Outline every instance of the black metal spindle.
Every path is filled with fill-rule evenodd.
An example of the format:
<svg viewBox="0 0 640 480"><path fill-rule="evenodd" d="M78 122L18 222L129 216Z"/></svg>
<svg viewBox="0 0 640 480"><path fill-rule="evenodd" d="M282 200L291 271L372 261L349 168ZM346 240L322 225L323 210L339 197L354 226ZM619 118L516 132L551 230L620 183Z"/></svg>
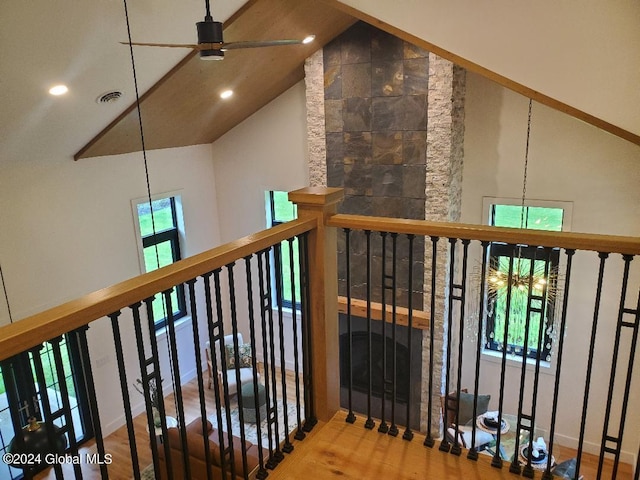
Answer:
<svg viewBox="0 0 640 480"><path fill-rule="evenodd" d="M56 417L51 409L51 405L46 385L46 380L40 352L44 345L40 344L30 350L29 352L33 361L33 366L35 370L35 375L39 389L40 401L42 409L42 420L53 426L53 422ZM47 428L47 438L50 445L57 445L56 433L53 428ZM61 465L56 462L54 466L54 471L57 479L62 479L64 477ZM63 427L57 433L66 433L67 429ZM21 431L21 426L15 432ZM66 435L68 439L71 435Z"/></svg>
<svg viewBox="0 0 640 480"><path fill-rule="evenodd" d="M523 411L524 407L524 392L526 384L527 362L529 351L529 339L533 298L532 291L535 268L536 254L530 262L529 271L529 281L527 287L527 306L525 316L525 324L521 365L519 388L519 395L517 415L514 455L509 470L512 473L520 474L522 470L519 457L520 435L524 415ZM528 448L527 461L524 476L531 478L533 470L531 466L532 454L532 449ZM529 440L531 444L533 432L530 426L526 428L529 432ZM540 344L541 335L538 338L538 359L541 353ZM544 326L544 317L540 317L540 326Z"/></svg>
<svg viewBox="0 0 640 480"><path fill-rule="evenodd" d="M198 390L203 441L205 460L206 465L210 465L212 460L208 436L209 436L207 416L203 374L201 366L201 361L202 357L197 306L195 290L195 284L198 279L191 279L186 282L188 288L189 298L190 312L192 320L192 329L194 348L196 363L196 375ZM206 468L207 480L213 480L213 475L210 468Z"/></svg>
<svg viewBox="0 0 640 480"><path fill-rule="evenodd" d="M348 413L345 419L346 423L354 423L356 418L353 412L352 405L353 386L352 343L352 325L351 302L351 273L350 258L351 254L350 243L350 228L344 228L345 238L345 251L346 273L347 312L347 339L348 337L346 356L347 354L348 374Z"/></svg>
<svg viewBox="0 0 640 480"><path fill-rule="evenodd" d="M261 251L258 255L259 287L259 293L261 304L260 312L261 314L261 328L263 361L263 369L265 377L265 391L266 405L268 445L269 457L264 465L268 469L273 469L277 466L277 462L274 457L274 442L273 427L270 418L271 403L270 380L269 353L269 347L267 339L268 332L267 321L267 317L271 307L270 300L270 293L267 289L267 282L265 279L270 273L267 265L265 266L266 260L269 254L269 249Z"/></svg>
<svg viewBox="0 0 640 480"><path fill-rule="evenodd" d="M445 433L439 447L439 451L450 452L451 445L447 438L446 431L448 427L449 400L450 388L451 360L453 317L454 283L456 248L457 238L449 238L449 269L447 311L446 349L445 370L445 379L444 424ZM458 435L454 434L454 444L459 446L451 453L460 454ZM458 403L459 405L459 392L456 392Z"/></svg>
<svg viewBox="0 0 640 480"><path fill-rule="evenodd" d="M122 312L118 311L109 315L111 322L113 336L121 390L129 444L132 460L133 473L136 480L140 480L140 470L138 460L137 446L136 441L129 390L129 386L127 378L120 328L118 318Z"/></svg>
<svg viewBox="0 0 640 480"><path fill-rule="evenodd" d="M525 336L524 351L524 362L523 369L526 369L526 360L529 348L528 337L531 312L537 313L539 318L538 329L538 336L537 353L535 362L533 384L533 390L531 398L531 415L527 416L522 413L522 406L518 410L518 419L516 432L515 453L514 461L518 459L520 444L520 429L526 429L529 433L529 447L533 444L534 429L533 428L536 423L536 419L538 400L538 388L540 384L540 363L542 359L543 344L545 340L545 335L547 311L549 302L548 294L549 282L543 284L542 293L536 300L541 306L533 308L532 304L533 274L536 254L531 261L531 271L529 277L527 308L527 327ZM534 470L532 465L533 457L533 448L529 448L527 450L527 462L524 467L522 474L528 478L533 478L534 474ZM547 247L544 250L544 278L551 278L549 270L552 249ZM522 420L529 421L526 426L522 426ZM524 388L523 384L520 388Z"/></svg>
<svg viewBox="0 0 640 480"><path fill-rule="evenodd" d="M610 379L605 412L603 429L598 466L597 480L601 480L605 452L614 454L614 479L619 459L622 437L613 437L608 434L611 417L611 410L614 393L615 379L618 362L622 329L625 325L624 319L625 309L625 303L628 285L630 266L630 262L635 258L631 255L623 255L624 267L617 322L614 344ZM607 441L615 443L615 448L608 448L606 445ZM626 413L627 396L623 400L623 409ZM624 425L624 416L621 419L621 425ZM633 337L637 338L637 328ZM631 347L635 350L635 346L633 343ZM629 361L633 361L633 356L631 356ZM628 387L626 393L628 397Z"/></svg>
<svg viewBox="0 0 640 480"><path fill-rule="evenodd" d="M381 320L382 354L382 380L381 403L381 411L380 424L378 428L378 432L383 433L388 433L389 427L385 420L386 408L387 375L386 322L386 299L385 295L387 275L386 274L386 240L387 232L380 232L382 240L382 251L381 270L382 274L381 281Z"/></svg>
<svg viewBox="0 0 640 480"><path fill-rule="evenodd" d="M391 292L392 298L392 384L391 407L391 425L389 429L388 434L394 437L398 435L399 431L395 421L396 415L397 378L397 346L396 342L397 328L397 241L398 233L391 233L392 243L392 272L391 276L392 280Z"/></svg>
<svg viewBox="0 0 640 480"><path fill-rule="evenodd" d="M294 254L294 243L293 239L289 239L290 280L292 296L292 316L293 338L294 369L295 383L296 411L297 420L296 431L294 438L297 440L302 440L306 437L302 429L301 406L299 361L298 336L298 314L296 290L299 286L296 282ZM300 245L300 239L297 244Z"/></svg>
<svg viewBox="0 0 640 480"><path fill-rule="evenodd" d="M162 438L167 439L168 435L164 402L164 396L159 359L159 354L156 335L155 334L155 324L153 306L153 302L155 295L144 300L146 308L148 332L151 349L151 355L152 373L148 376L147 381L143 381L143 388L145 392L145 398L148 402L150 398L149 387L149 381L153 380L159 395L158 409L160 417L160 425ZM169 441L164 441L163 446L165 460L166 470L169 480L173 479L173 473L171 451ZM150 435L155 431L153 423L149 429ZM152 443L156 441L154 436Z"/></svg>
<svg viewBox="0 0 640 480"><path fill-rule="evenodd" d="M225 449L224 440L221 440L220 447L221 456L228 456L228 463L232 477L236 476L235 459L235 453L234 449L230 400L230 392L226 370L222 375L222 399L224 403L227 439L227 444ZM217 323L215 323L218 329L218 339L217 343L220 355L221 370L225 370L227 364L225 340L222 292L220 275L223 269L219 268L213 271ZM220 433L224 430L222 424L218 424ZM221 438L225 436L220 434ZM237 385L237 388L241 386Z"/></svg>
<svg viewBox="0 0 640 480"><path fill-rule="evenodd" d="M511 252L509 258L509 263L507 283L508 286L506 296L505 316L504 325L504 334L502 346L501 372L500 377L498 416L498 422L496 440L495 453L492 460L491 465L497 468L502 468L503 463L500 454L501 441L504 397L506 370L506 362L508 346L508 340L512 292L514 265L514 261L515 245L511 245Z"/></svg>
<svg viewBox="0 0 640 480"><path fill-rule="evenodd" d="M271 370L272 408L267 407L269 419L273 426L275 441L275 450L271 458L274 463L274 467L284 459L280 443L280 428L278 414L278 397L276 371L276 361L275 334L272 298L273 300L273 288L271 275L267 275L266 280L266 289L268 294L267 301L268 308L267 311L269 350L270 357L269 359ZM280 256L280 244L273 247L276 258L276 272L279 272L281 268ZM269 255L265 255L266 272L272 272L270 263L271 259ZM276 273L276 276L281 278L281 274Z"/></svg>
<svg viewBox="0 0 640 480"><path fill-rule="evenodd" d="M168 342L171 355L169 360L170 366L173 370L174 385L174 401L178 416L178 423L181 427L179 430L180 434L183 460L183 466L185 478L191 478L191 465L187 438L184 407L182 393L181 379L177 346L177 340L171 295L174 289L172 288L162 292L166 308L167 317L166 321L167 331L166 341Z"/></svg>
<svg viewBox="0 0 640 480"><path fill-rule="evenodd" d="M364 425L366 429L374 429L375 423L372 417L372 404L371 406L372 395L372 339L371 335L372 331L372 317L371 313L372 291L372 281L371 262L372 258L371 249L371 230L365 230L366 242L366 253L367 257L366 266L366 285L367 333L367 376L368 380L367 401L367 419Z"/></svg>
<svg viewBox="0 0 640 480"><path fill-rule="evenodd" d="M101 477L104 480L108 479L108 473L105 455L106 454L96 394L93 372L88 345L86 331L90 328L86 325L75 330L78 346L84 382L84 390L87 394L87 398L92 425L92 429L96 445L96 450L99 456Z"/></svg>
<svg viewBox="0 0 640 480"><path fill-rule="evenodd" d="M596 286L595 301L593 319L592 323L586 374L581 420L576 459L576 478L579 478L583 447L589 398L596 339L600 310L600 306L602 295L605 267L609 253L603 252L599 252L598 256L600 258L597 284Z"/></svg>
<svg viewBox="0 0 640 480"><path fill-rule="evenodd" d="M433 413L433 385L434 351L435 314L436 312L436 283L437 261L437 243L440 237L431 236L430 239L432 246L431 279L430 306L429 352L428 397L427 434L424 441L424 445L430 448L434 447L435 441L432 433Z"/></svg>
<svg viewBox="0 0 640 480"><path fill-rule="evenodd" d="M152 359L147 360L145 350L140 312L141 302L137 302L129 307L132 311L138 358L141 375L142 390L145 401L145 406L147 418L147 427L150 434L150 442L154 472L159 475L160 469L157 439L155 434L150 433L155 431L155 427L151 402L149 386L149 381L158 378L153 374L148 374L148 367L152 365ZM156 386L160 385L157 382Z"/></svg>
<svg viewBox="0 0 640 480"><path fill-rule="evenodd" d="M412 355L412 341L413 319L413 248L415 235L408 233L407 238L409 243L408 248L409 252L408 265L408 296L407 300L408 314L408 356L409 360L408 365L408 378L412 379L412 366L413 362ZM402 438L410 441L414 437L410 427L411 419L411 380L407 384L407 389L406 394L407 398L406 413L406 427Z"/></svg>
<svg viewBox="0 0 640 480"><path fill-rule="evenodd" d="M552 464L555 430L555 426L559 394L560 380L563 356L567 314L569 295L569 286L570 288L572 261L576 250L568 249L565 252L567 256L567 262L565 270L565 281L560 326L558 334L558 348L556 356L556 370L554 384L554 391L552 403L551 418L551 423L549 437L549 441L548 456L545 470L542 476L542 480L552 480L553 476L551 470ZM576 476L578 472L576 469Z"/></svg>
<svg viewBox="0 0 640 480"><path fill-rule="evenodd" d="M474 391L471 439L471 445L467 455L467 459L477 460L478 454L476 443L476 436L477 428L475 419L478 417L478 395L480 374L481 356L483 340L483 328L486 302L485 299L486 283L485 282L487 267L489 260L489 248L490 242L481 241L482 251L482 257L480 281L478 323L476 348L475 367Z"/></svg>
<svg viewBox="0 0 640 480"><path fill-rule="evenodd" d="M257 345L256 340L255 317L254 308L254 297L252 275L251 260L252 254L245 258L245 270L247 281L247 300L249 321L251 352L252 350L252 373L254 381L253 386L253 390L255 402L256 420L256 429L258 452L258 463L259 467L255 477L259 480L263 480L269 475L265 468L263 448L262 429L261 425L262 419L258 400L259 396L258 389L258 372L256 354L256 349Z"/></svg>
<svg viewBox="0 0 640 480"><path fill-rule="evenodd" d="M310 314L311 302L309 257L308 232L304 232L301 237L303 247L300 256L302 288L301 309L302 317L301 322L303 346L303 374L305 405L305 422L303 428L304 432L310 432L317 423L317 418L316 416L313 383L313 369L312 352L313 346L311 338L311 312Z"/></svg>
<svg viewBox="0 0 640 480"><path fill-rule="evenodd" d="M234 271L235 261L226 265L228 283L230 311L233 338L234 356L234 365L238 366L240 363L240 357L239 353L240 347L238 336L237 308L236 301ZM248 476L248 467L247 452L245 446L246 436L244 418L244 407L243 402L241 377L239 368L235 368L236 386L236 395L238 406L238 415L240 431L242 463L243 471L243 476ZM233 449L233 443L231 445Z"/></svg>
<svg viewBox="0 0 640 480"><path fill-rule="evenodd" d="M222 333L216 333L223 321L220 302L216 302L216 308L217 320L214 321L213 314L214 312L211 291L211 277L214 272L210 272L203 275L207 321L208 333L210 349L210 355L215 405L218 438L220 453L220 469L226 475L228 461L225 454L222 409L223 396L225 395L222 391L223 387L220 377L218 373L223 366L218 364L221 359L224 339Z"/></svg>
<svg viewBox="0 0 640 480"><path fill-rule="evenodd" d="M463 250L462 267L461 282L458 286L460 293L459 297L455 298L460 302L459 319L458 358L456 396L457 396L456 416L455 441L451 451L454 454L461 455L461 447L458 432L460 428L460 400L462 376L463 359L464 330L466 295L466 287L468 263L468 248L471 240L462 239ZM477 397L477 392L473 395Z"/></svg>
<svg viewBox="0 0 640 480"><path fill-rule="evenodd" d="M624 313L635 315L633 323L629 323L621 322L621 326L633 329L632 336L624 390L622 410L620 414L620 420L617 441L617 448L615 453L615 457L612 475L615 479L618 470L626 417L627 411L629 404L629 399L635 356L640 325L640 289L639 292L635 310L624 310Z"/></svg>

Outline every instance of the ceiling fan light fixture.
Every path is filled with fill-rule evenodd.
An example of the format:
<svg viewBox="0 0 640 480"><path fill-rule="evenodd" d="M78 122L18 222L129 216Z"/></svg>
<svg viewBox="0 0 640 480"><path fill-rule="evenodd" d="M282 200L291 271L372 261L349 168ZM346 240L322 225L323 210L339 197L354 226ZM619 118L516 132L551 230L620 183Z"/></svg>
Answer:
<svg viewBox="0 0 640 480"><path fill-rule="evenodd" d="M210 49L206 50L200 50L199 54L201 60L223 60L224 58L224 51L215 49Z"/></svg>
<svg viewBox="0 0 640 480"><path fill-rule="evenodd" d="M223 26L221 22L214 21L209 17L205 17L206 20L196 23L197 29L198 44L223 44Z"/></svg>

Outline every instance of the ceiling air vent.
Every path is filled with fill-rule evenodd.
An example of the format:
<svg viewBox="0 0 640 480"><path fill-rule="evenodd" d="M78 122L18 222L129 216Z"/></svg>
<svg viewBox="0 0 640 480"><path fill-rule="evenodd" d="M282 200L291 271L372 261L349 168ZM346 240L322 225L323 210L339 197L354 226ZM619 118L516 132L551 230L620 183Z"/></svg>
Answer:
<svg viewBox="0 0 640 480"><path fill-rule="evenodd" d="M109 91L99 96L95 101L99 104L108 104L116 102L123 96L123 92L119 91Z"/></svg>

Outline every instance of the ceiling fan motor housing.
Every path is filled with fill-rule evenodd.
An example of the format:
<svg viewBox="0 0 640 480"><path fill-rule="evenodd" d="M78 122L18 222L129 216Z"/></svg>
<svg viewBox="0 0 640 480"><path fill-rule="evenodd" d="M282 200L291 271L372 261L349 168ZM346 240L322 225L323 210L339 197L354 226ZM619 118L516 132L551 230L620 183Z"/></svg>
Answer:
<svg viewBox="0 0 640 480"><path fill-rule="evenodd" d="M214 21L209 17L204 20L196 24L197 28L198 44L223 44L223 26L222 22ZM222 59L224 56L224 52L219 49L206 49L200 51L200 57L203 59Z"/></svg>

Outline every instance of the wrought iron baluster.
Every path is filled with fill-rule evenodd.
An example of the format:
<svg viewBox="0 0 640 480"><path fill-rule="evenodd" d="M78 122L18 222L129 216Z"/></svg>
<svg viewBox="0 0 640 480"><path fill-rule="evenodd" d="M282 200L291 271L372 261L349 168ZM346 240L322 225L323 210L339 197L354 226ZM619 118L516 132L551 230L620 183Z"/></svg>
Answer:
<svg viewBox="0 0 640 480"><path fill-rule="evenodd" d="M435 445L435 440L432 433L433 413L433 378L434 356L434 338L435 324L436 302L436 284L437 262L437 243L440 237L432 236L430 238L432 246L431 279L430 306L429 352L428 397L427 434L424 441L424 445L431 448Z"/></svg>
<svg viewBox="0 0 640 480"><path fill-rule="evenodd" d="M542 480L552 480L553 476L551 470L552 464L555 430L555 425L557 414L557 410L559 393L560 379L562 365L567 314L572 263L575 250L568 248L565 252L567 256L567 264L565 270L565 280L560 327L558 337L558 348L556 360L556 372L555 377L551 416L551 424L549 436L549 441L548 456L545 470L542 476ZM576 477L578 474L578 467L576 467Z"/></svg>
<svg viewBox="0 0 640 480"><path fill-rule="evenodd" d="M410 380L407 384L407 389L406 393L407 397L406 414L406 427L403 435L403 439L411 441L413 437L413 433L410 428L411 420L411 389L412 367L413 360L412 353L412 341L413 319L413 248L415 235L408 233L407 238L409 243L408 247L409 253L408 266L408 297L407 301L408 311L408 356L409 360L408 365L408 377Z"/></svg>
<svg viewBox="0 0 640 480"><path fill-rule="evenodd" d="M396 412L397 380L397 346L396 342L397 326L397 241L398 233L391 233L392 243L392 272L391 277L392 283L391 287L392 303L392 384L391 407L391 425L389 429L388 434L392 436L397 436L399 432L398 428L395 422Z"/></svg>
<svg viewBox="0 0 640 480"><path fill-rule="evenodd" d="M471 445L467 455L467 459L477 460L478 454L476 443L476 436L477 428L475 420L478 415L478 398L481 358L483 338L483 326L485 319L485 307L486 303L485 299L486 287L485 278L486 280L487 266L489 259L489 250L490 242L481 241L482 251L481 275L479 280L480 284L478 321L475 366L474 391L471 439Z"/></svg>
<svg viewBox="0 0 640 480"><path fill-rule="evenodd" d="M126 424L129 444L131 451L131 455L134 478L140 480L140 470L138 462L138 456L131 404L129 393L129 386L127 378L120 328L118 318L122 312L118 311L108 315L111 321L112 331L113 335L121 390Z"/></svg>
<svg viewBox="0 0 640 480"><path fill-rule="evenodd" d="M296 287L301 287L296 282L294 254L293 239L289 239L289 249L290 271L291 275L290 279L292 294L292 315L293 337L294 368L295 382L296 411L297 419L296 433L293 437L297 440L303 440L305 435L302 429L301 406L299 361L298 334L298 313L296 291ZM298 245L300 247L300 240L298 236Z"/></svg>
<svg viewBox="0 0 640 480"><path fill-rule="evenodd" d="M385 420L386 408L387 369L386 330L386 299L385 295L387 274L386 276L386 240L387 232L380 232L382 240L382 253L381 270L382 274L381 283L381 320L382 354L382 381L381 404L381 411L380 424L378 428L378 432L383 433L388 433L389 427Z"/></svg>
<svg viewBox="0 0 640 480"><path fill-rule="evenodd" d="M354 423L356 418L353 412L352 406L353 382L352 347L353 349L352 338L352 325L351 302L351 275L350 258L351 254L350 245L350 229L346 228L344 229L345 237L345 251L346 273L347 312L347 339L348 337L347 347L348 381L348 413L345 419L346 422L350 423Z"/></svg>
<svg viewBox="0 0 640 480"><path fill-rule="evenodd" d="M366 253L367 257L366 268L366 290L367 328L367 376L368 380L367 401L367 419L364 425L366 429L374 429L375 423L371 416L372 410L371 399L372 401L372 317L371 313L372 291L372 282L371 261L372 257L371 246L371 230L365 230L366 242Z"/></svg>
<svg viewBox="0 0 640 480"><path fill-rule="evenodd" d="M191 279L186 282L188 288L189 298L190 312L192 320L192 330L196 363L196 377L198 388L198 394L200 406L200 411L205 461L206 465L210 465L212 460L209 445L209 436L205 394L203 374L201 366L202 353L201 350L201 345L195 288L196 279ZM206 468L207 480L213 480L211 469Z"/></svg>

